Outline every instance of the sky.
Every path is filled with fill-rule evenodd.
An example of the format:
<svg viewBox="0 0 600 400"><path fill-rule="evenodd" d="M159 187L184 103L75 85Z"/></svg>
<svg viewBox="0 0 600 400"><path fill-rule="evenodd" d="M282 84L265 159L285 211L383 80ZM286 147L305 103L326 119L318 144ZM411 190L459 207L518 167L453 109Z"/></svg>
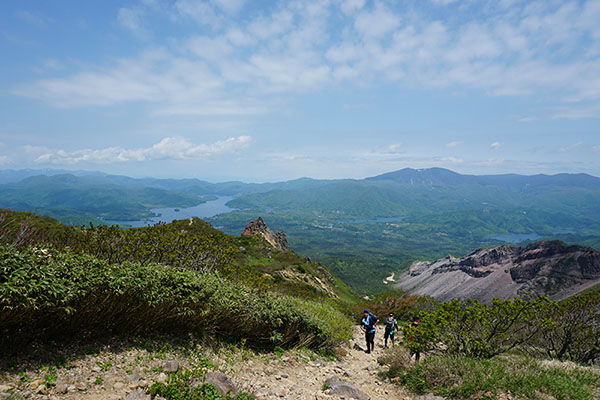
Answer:
<svg viewBox="0 0 600 400"><path fill-rule="evenodd" d="M324 0L320 1L176 0L83 1L9 0L0 2L0 169L44 168L100 171L124 175L260 182L300 178L361 178L404 168L444 167L461 173L482 174L515 173L527 174L586 173L600 177L600 0L577 1L463 0Z"/></svg>

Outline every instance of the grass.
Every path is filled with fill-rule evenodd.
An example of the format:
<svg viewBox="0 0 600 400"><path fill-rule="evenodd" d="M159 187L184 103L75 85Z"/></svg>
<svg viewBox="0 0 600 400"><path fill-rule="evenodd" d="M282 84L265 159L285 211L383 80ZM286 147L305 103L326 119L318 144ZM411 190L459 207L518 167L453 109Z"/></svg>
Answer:
<svg viewBox="0 0 600 400"><path fill-rule="evenodd" d="M401 383L417 394L431 393L453 399L469 399L483 396L486 392L492 393L494 397L502 393L511 393L519 398L537 400L555 399L560 400L594 400L600 393L600 370L596 367L585 367L569 362L547 361L516 355L507 355L495 357L491 359L477 359L461 356L440 355L427 357L414 365L398 346L396 355L390 355L384 360L390 367L386 377L399 377Z"/></svg>

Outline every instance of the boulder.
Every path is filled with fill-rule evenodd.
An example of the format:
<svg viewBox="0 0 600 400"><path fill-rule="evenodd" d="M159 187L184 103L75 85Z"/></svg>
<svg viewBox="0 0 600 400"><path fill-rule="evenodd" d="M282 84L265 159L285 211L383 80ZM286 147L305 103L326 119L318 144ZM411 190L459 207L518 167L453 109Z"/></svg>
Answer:
<svg viewBox="0 0 600 400"><path fill-rule="evenodd" d="M370 400L370 397L365 393L359 390L352 384L348 382L343 381L336 376L333 376L326 379L325 383L327 386L330 393L331 394L347 398L361 400Z"/></svg>
<svg viewBox="0 0 600 400"><path fill-rule="evenodd" d="M167 360L169 361L165 361L163 365L163 370L167 372L173 372L171 373L177 372L179 368L179 364L177 361L173 360Z"/></svg>
<svg viewBox="0 0 600 400"><path fill-rule="evenodd" d="M220 372L210 372L205 375L205 384L211 384L217 388L221 394L225 396L229 391L232 396L237 395L239 391L237 387L233 383L226 375Z"/></svg>
<svg viewBox="0 0 600 400"><path fill-rule="evenodd" d="M414 400L446 400L444 397L438 396L435 395L430 393L430 394L418 396L413 399Z"/></svg>
<svg viewBox="0 0 600 400"><path fill-rule="evenodd" d="M137 389L127 394L124 398L124 400L149 400L151 399L150 395L147 395L144 390L141 389Z"/></svg>

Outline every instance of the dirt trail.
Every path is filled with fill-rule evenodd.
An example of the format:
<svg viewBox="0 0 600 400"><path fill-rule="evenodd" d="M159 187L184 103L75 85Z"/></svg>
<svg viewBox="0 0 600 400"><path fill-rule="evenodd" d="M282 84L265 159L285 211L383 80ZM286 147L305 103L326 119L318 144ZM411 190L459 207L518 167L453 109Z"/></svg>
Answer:
<svg viewBox="0 0 600 400"><path fill-rule="evenodd" d="M365 348L364 335L357 326L354 332L354 339L351 343L350 349L346 349L348 353L342 360L326 362L321 360L308 361L284 356L277 359L260 361L251 360L236 364L235 372L231 374L234 381L243 389L256 394L258 400L277 399L338 399L343 397L331 394L322 387L328 377L337 376L342 380L350 383L369 396L371 400L409 399L413 398L399 386L380 379L377 374L380 368L376 359L383 354L384 349L383 328L379 326L375 340L375 353L368 354L354 348L354 342Z"/></svg>
<svg viewBox="0 0 600 400"><path fill-rule="evenodd" d="M312 351L290 350L278 355L274 353L259 354L246 350L222 351L199 350L201 354L213 363L217 369L226 373L239 389L255 394L258 400L287 399L297 400L352 399L348 395L341 397L324 388L325 381L331 377L337 377L369 396L371 400L412 399L402 388L378 377L380 367L376 359L383 354L383 327L378 327L375 339L375 351L371 355L354 348L355 342L364 348L364 334L355 326L354 338L349 347L343 349L348 353L340 360L325 361L316 358ZM21 373L0 371L0 399L8 396L8 392L14 392L14 399L47 400L120 400L136 389L146 392L153 381L166 381L167 363L172 362L180 369L193 367L194 361L177 351L164 353L149 352L141 348L120 349L107 346L95 355L89 355L71 361L69 367L51 371L44 369L31 369ZM54 376L54 384L48 389L44 383L48 376ZM143 395L140 399L148 400L150 395Z"/></svg>

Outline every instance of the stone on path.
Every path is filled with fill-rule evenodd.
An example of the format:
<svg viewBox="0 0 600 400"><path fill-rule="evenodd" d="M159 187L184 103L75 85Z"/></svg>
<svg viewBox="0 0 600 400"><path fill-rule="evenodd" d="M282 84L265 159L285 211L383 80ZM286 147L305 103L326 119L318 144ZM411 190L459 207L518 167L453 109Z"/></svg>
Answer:
<svg viewBox="0 0 600 400"><path fill-rule="evenodd" d="M325 382L331 394L342 396L353 399L362 400L370 400L370 397L365 393L359 390L352 384L348 382L343 381L335 376L333 376L328 378Z"/></svg>
<svg viewBox="0 0 600 400"><path fill-rule="evenodd" d="M140 389L131 392L127 394L124 398L124 400L150 400L150 395L147 395L144 390Z"/></svg>
<svg viewBox="0 0 600 400"><path fill-rule="evenodd" d="M205 375L205 384L211 384L215 386L219 391L222 395L226 395L228 391L234 396L238 394L239 390L233 383L226 375L220 372L210 372Z"/></svg>
<svg viewBox="0 0 600 400"><path fill-rule="evenodd" d="M413 399L414 400L446 400L444 397L438 396L435 395L430 393L430 394L418 396Z"/></svg>
<svg viewBox="0 0 600 400"><path fill-rule="evenodd" d="M177 372L179 368L179 364L177 361L173 360L169 360L163 363L163 369L167 372Z"/></svg>
<svg viewBox="0 0 600 400"><path fill-rule="evenodd" d="M361 351L366 352L366 348L363 347L357 343L356 344L355 342L353 347L356 351L357 350Z"/></svg>

